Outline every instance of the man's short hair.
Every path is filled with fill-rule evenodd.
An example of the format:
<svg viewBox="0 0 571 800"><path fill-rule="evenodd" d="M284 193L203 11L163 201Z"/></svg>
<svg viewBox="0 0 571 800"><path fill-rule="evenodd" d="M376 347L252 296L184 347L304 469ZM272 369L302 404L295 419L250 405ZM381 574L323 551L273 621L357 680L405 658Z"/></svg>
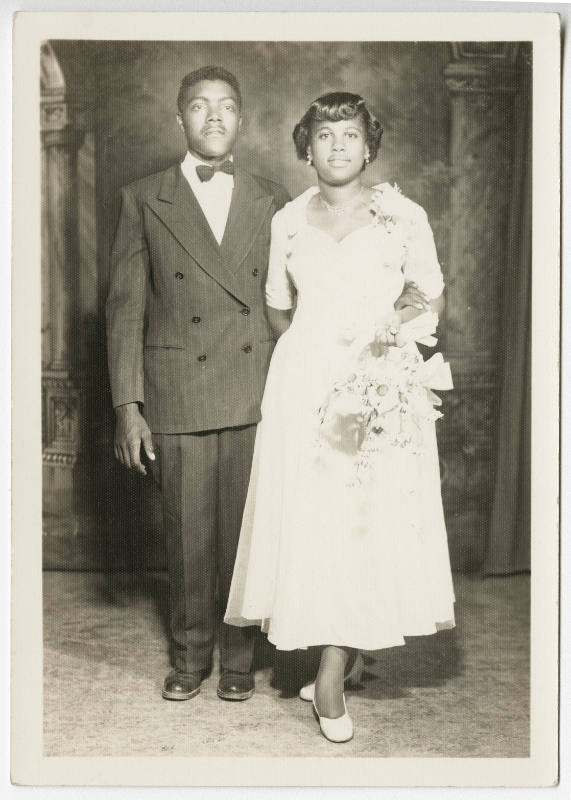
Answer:
<svg viewBox="0 0 571 800"><path fill-rule="evenodd" d="M188 91L191 87L203 80L219 81L223 81L230 85L236 94L239 108L241 111L242 103L242 97L239 83L235 75L223 68L218 66L205 66L193 71L189 73L182 79L177 99L178 112L182 113L186 105L186 99Z"/></svg>

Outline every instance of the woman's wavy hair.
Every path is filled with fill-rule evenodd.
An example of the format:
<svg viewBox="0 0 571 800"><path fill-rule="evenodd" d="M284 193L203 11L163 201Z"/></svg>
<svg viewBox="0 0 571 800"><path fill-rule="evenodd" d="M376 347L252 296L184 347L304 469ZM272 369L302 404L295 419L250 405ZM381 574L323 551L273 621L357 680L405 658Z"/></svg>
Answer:
<svg viewBox="0 0 571 800"><path fill-rule="evenodd" d="M298 158L303 160L307 159L307 154L310 143L313 124L320 122L333 122L358 118L362 121L365 130L366 140L369 151L369 158L371 162L376 158L380 145L383 129L380 123L371 113L368 109L363 98L359 95L347 92L331 92L320 97L313 101L304 115L296 125L293 132L293 138Z"/></svg>

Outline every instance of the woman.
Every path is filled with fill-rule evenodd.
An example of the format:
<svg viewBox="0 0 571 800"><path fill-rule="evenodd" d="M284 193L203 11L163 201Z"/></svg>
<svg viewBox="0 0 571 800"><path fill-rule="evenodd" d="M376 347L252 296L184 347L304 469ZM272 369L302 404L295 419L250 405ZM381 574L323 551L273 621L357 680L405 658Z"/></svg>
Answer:
<svg viewBox="0 0 571 800"><path fill-rule="evenodd" d="M373 650L404 644L404 636L424 635L454 624L454 598L441 500L433 405L437 400L428 387L451 388L445 365L435 357L428 370L414 342L433 332L437 312L442 311L443 280L425 211L386 183L369 188L364 183L365 168L377 155L382 129L359 95L336 91L314 101L293 132L297 154L316 170L317 182L274 216L266 295L270 320L279 339L268 374L236 564L225 621L237 625L259 624L277 648L286 650L323 646L316 682L302 689L301 697L313 701L323 735L333 741L346 741L354 734L344 697L344 680L358 649ZM394 306L406 280L414 282L430 301L431 313L412 306L395 313Z"/></svg>

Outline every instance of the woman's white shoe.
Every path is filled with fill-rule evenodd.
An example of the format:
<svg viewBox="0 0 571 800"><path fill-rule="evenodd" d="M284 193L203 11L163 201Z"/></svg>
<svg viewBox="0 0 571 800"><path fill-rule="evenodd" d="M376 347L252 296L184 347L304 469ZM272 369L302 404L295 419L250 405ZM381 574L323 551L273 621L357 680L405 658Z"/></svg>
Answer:
<svg viewBox="0 0 571 800"><path fill-rule="evenodd" d="M353 736L353 722L347 711L345 699L345 695L343 693L343 701L345 712L340 718L326 718L320 716L315 703L315 699L313 697L313 708L319 721L321 731L324 737L330 741L336 743L342 743L350 740Z"/></svg>

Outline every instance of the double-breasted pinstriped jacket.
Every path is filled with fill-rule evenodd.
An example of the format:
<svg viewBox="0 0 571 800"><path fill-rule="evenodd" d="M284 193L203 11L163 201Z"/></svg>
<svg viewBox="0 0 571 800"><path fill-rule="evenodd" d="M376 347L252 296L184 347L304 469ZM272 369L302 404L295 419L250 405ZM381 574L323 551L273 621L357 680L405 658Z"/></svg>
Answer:
<svg viewBox="0 0 571 800"><path fill-rule="evenodd" d="M113 406L134 402L142 404L143 414L153 433L197 432L259 422L261 397L274 343L265 311L264 288L267 271L272 217L290 197L282 186L236 167L233 194L224 236L219 246L178 164L165 170L135 182L123 189L120 217L112 249L109 292L106 307L108 354Z"/></svg>

